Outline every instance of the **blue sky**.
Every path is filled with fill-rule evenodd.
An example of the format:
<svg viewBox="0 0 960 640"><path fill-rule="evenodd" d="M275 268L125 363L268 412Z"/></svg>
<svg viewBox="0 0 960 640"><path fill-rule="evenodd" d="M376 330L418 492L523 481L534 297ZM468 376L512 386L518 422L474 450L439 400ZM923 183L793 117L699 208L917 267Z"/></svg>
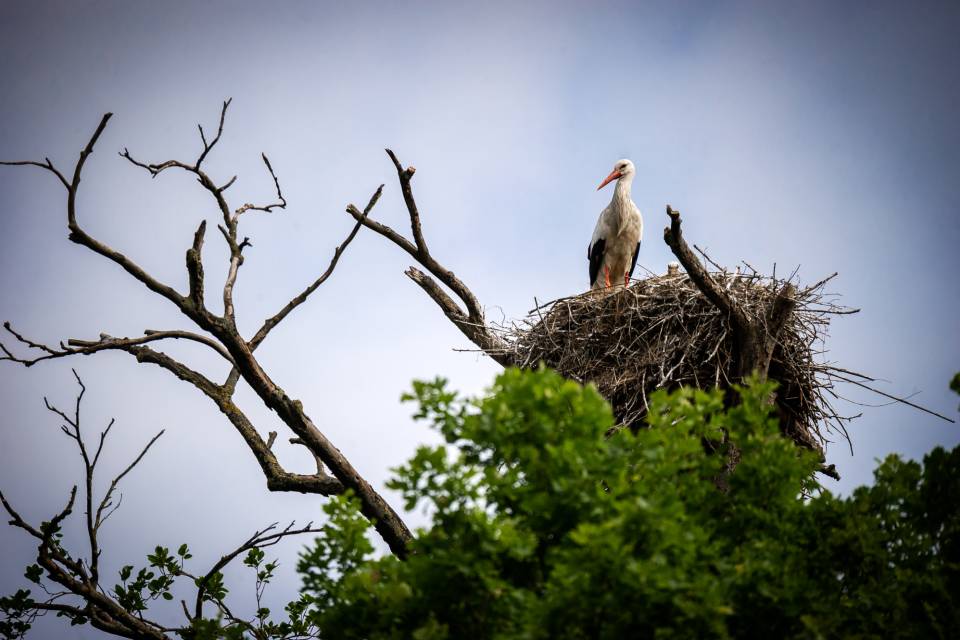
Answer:
<svg viewBox="0 0 960 640"><path fill-rule="evenodd" d="M234 97L222 144L208 162L214 176L240 176L230 192L239 201L268 199L272 187L259 162L261 150L270 155L290 205L288 211L245 220L253 244L236 293L241 328L249 332L319 273L351 225L343 206L365 201L380 182L388 186L373 216L401 229L406 215L385 146L418 169L414 184L432 251L471 286L493 318L521 316L536 298L549 299L586 289L585 245L609 193L593 191L618 157L631 157L638 169L633 195L647 222L640 265L661 273L672 256L659 237L667 201L683 212L686 234L721 263L787 271L799 266L802 283L839 271L830 288L862 313L835 321L828 358L885 380L881 387L955 417L957 400L945 386L960 364L956 273L960 272L960 126L960 10L955 3L412 3L172 3L40 2L0 5L0 158L50 158L68 168L104 111L116 114L85 171L78 215L89 230L172 284L184 285L182 254L199 219L215 215L200 189L183 174L150 179L114 155L124 147L148 161L197 154L196 122L213 128L222 99ZM49 516L77 476L77 460L42 406L43 394L66 405L73 396L71 365L88 381L89 420L119 419L108 462L119 467L155 430L168 432L127 484L125 505L110 522L108 567L140 557L155 543L192 542L199 560L210 559L269 521L316 518L319 499L268 493L252 457L216 410L192 389L119 353L24 369L0 366L0 391L6 415L0 433L0 487L35 520ZM265 365L367 477L378 484L429 435L397 400L413 378L443 375L466 392L481 392L497 370L489 361L451 350L469 345L403 273L407 258L377 236L361 232L332 279L257 351ZM104 261L66 241L63 194L40 170L0 170L0 317L46 341L183 326L176 313ZM843 475L839 492L868 481L875 459L893 451L916 458L935 445L960 442L957 427L900 406L850 406L854 456L841 443L828 450ZM13 589L32 546L13 530L2 530L1 590ZM169 351L222 376L219 365L199 350L174 344ZM209 279L223 278L223 251L211 236L205 258ZM279 426L248 394L242 397L264 433ZM302 453L284 446L281 461L303 471L312 464ZM294 588L289 548L277 600ZM840 389L851 400L876 404L880 400L854 389Z"/></svg>

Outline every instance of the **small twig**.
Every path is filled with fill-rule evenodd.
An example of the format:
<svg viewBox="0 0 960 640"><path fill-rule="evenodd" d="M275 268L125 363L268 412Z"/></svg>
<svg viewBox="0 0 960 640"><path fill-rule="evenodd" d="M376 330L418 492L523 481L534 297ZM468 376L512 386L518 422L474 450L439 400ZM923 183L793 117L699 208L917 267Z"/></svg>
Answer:
<svg viewBox="0 0 960 640"><path fill-rule="evenodd" d="M266 205L256 205L247 203L238 208L234 213L234 220L247 211L253 211L272 212L275 208L285 209L287 204L285 199L282 194L278 179L267 156L263 152L261 156L273 180L275 185L278 202ZM232 180L227 185L232 184Z"/></svg>
<svg viewBox="0 0 960 640"><path fill-rule="evenodd" d="M49 158L45 158L43 163L35 161L0 161L0 165L9 166L36 166L51 172L56 176L64 187L69 191L72 185L67 181L65 177L52 163Z"/></svg>
<svg viewBox="0 0 960 640"><path fill-rule="evenodd" d="M335 250L327 269L312 283L298 295L291 300L278 312L273 316L267 319L249 342L250 349L255 350L273 328L302 303L331 276L341 257L354 238L381 196L384 185L380 185L370 199L359 219L345 239Z"/></svg>
<svg viewBox="0 0 960 640"><path fill-rule="evenodd" d="M410 183L411 179L415 173L415 168L411 166L404 169L392 150L386 148L386 152L392 161L397 171L403 197L409 213L412 233L419 252L425 255L430 254L423 236L419 212L412 191Z"/></svg>
<svg viewBox="0 0 960 640"><path fill-rule="evenodd" d="M9 502L0 489L0 502L10 517L11 519L8 524L22 529L26 531L32 536L38 539L43 540L43 535L41 532L25 521Z"/></svg>
<svg viewBox="0 0 960 640"><path fill-rule="evenodd" d="M223 103L220 115L217 133L214 139L208 145L202 126L198 124L199 129L204 148L194 166L195 170L199 170L203 161L220 139L223 131L227 109L232 102L232 98L228 98Z"/></svg>
<svg viewBox="0 0 960 640"><path fill-rule="evenodd" d="M257 531L238 547L218 560L204 576L197 581L198 589L195 602L194 618L200 619L203 615L203 604L206 592L206 588L214 574L218 573L243 552L255 548L263 548L275 545L285 537L309 533L318 533L323 530L312 527L312 523L308 523L305 527L298 529L293 529L294 523L292 522L282 530L274 533L269 533L276 529L278 523L273 523L262 530Z"/></svg>
<svg viewBox="0 0 960 640"><path fill-rule="evenodd" d="M165 430L161 430L149 441L134 460L119 474L112 480L105 495L96 511L95 524L95 530L103 523L102 513L109 505L112 495L120 481L135 467L140 463L143 458L156 441L164 434Z"/></svg>
<svg viewBox="0 0 960 640"><path fill-rule="evenodd" d="M325 473L325 468L321 459L309 446L302 438L293 437L289 439L289 443L304 446L310 453L314 459L317 470L316 475L320 477L330 477Z"/></svg>
<svg viewBox="0 0 960 640"><path fill-rule="evenodd" d="M912 407L951 423L956 423L954 419L945 416L932 410L911 402L904 398L892 395L853 379L834 374L834 377L847 383L855 385L892 400L899 403Z"/></svg>

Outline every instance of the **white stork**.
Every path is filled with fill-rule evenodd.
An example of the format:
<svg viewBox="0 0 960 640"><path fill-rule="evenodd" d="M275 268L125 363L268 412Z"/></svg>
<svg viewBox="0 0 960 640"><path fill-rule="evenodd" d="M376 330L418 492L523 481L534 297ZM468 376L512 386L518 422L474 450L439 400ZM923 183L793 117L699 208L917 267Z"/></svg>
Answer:
<svg viewBox="0 0 960 640"><path fill-rule="evenodd" d="M633 163L626 158L616 162L612 171L597 188L597 191L612 181L617 180L611 202L600 214L588 249L589 271L591 289L627 286L636 264L642 237L643 222L640 211L631 199L631 186L635 171Z"/></svg>

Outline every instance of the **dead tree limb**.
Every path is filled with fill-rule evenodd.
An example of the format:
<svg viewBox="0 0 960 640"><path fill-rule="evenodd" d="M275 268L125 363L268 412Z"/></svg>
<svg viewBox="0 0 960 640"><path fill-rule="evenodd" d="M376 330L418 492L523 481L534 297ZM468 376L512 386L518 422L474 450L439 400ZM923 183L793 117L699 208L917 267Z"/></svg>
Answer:
<svg viewBox="0 0 960 640"><path fill-rule="evenodd" d="M66 507L49 521L37 527L30 524L16 511L8 499L0 491L0 503L10 517L9 524L21 529L39 541L36 558L37 573L32 579L39 583L42 575L64 590L43 601L31 601L27 611L20 612L30 623L38 615L51 610L76 622L88 621L96 628L115 635L131 638L162 639L169 638L161 625L144 619L120 604L101 587L99 534L102 525L116 507L112 502L114 493L119 483L141 460L162 434L162 430L149 441L131 463L113 479L101 500L94 500L94 476L105 441L114 423L113 419L100 434L96 451L92 456L86 443L81 422L81 404L86 388L74 370L74 375L80 388L73 411L69 413L59 409L44 398L45 407L64 421L60 430L76 443L84 465L84 479L83 502L87 543L86 558L73 557L60 542L61 524L72 513L77 497L77 486L72 487ZM65 595L78 599L68 603L61 601Z"/></svg>
<svg viewBox="0 0 960 640"><path fill-rule="evenodd" d="M728 319L733 339L733 378L730 382L743 383L753 374L763 380L767 378L774 351L778 344L778 337L796 305L794 285L788 281L780 287L765 312L756 317L747 314L737 302L733 294L720 286L690 249L682 235L680 213L667 204L666 211L671 223L664 230L664 240L701 293ZM721 450L726 462L724 469L714 481L721 492L728 489L729 476L740 461L741 452L736 443L729 441L725 433L721 443L711 443L704 439L705 448ZM794 417L780 410L780 429L785 434L795 432ZM727 389L727 402L736 402L736 394ZM835 468L827 470L836 473Z"/></svg>
<svg viewBox="0 0 960 640"><path fill-rule="evenodd" d="M377 233L405 251L425 269L428 273L411 266L405 273L412 280L437 304L451 322L472 342L500 365L509 366L513 364L501 339L487 326L482 307L473 292L450 270L437 261L430 252L423 234L420 213L412 192L411 180L416 171L413 166L404 168L392 150L387 148L386 152L395 166L410 221L413 238L412 242L390 227L370 218L367 211L362 212L354 205L349 205L346 210L356 222ZM437 280L452 291L460 301L460 305L438 284Z"/></svg>
<svg viewBox="0 0 960 640"><path fill-rule="evenodd" d="M193 618L203 618L203 603L211 599L207 594L207 589L213 576L219 573L243 552L255 549L260 549L274 545L287 537L311 533L318 533L323 530L313 527L311 522L304 527L294 528L296 523L291 523L281 530L276 530L279 523L274 523L261 530L257 531L238 547L224 555L201 577L196 580L198 588L195 600ZM237 619L226 609L222 601L213 599L222 614L228 615L234 622L246 623Z"/></svg>
<svg viewBox="0 0 960 640"><path fill-rule="evenodd" d="M795 286L787 281L779 290L762 318L754 320L739 306L734 298L715 281L687 244L682 235L680 213L667 204L666 210L670 220L670 226L664 229L664 240L702 294L709 300L729 319L734 341L736 382L741 382L751 374L756 374L762 379L766 379L774 351L777 345L777 337L787 322L795 306Z"/></svg>
<svg viewBox="0 0 960 640"><path fill-rule="evenodd" d="M224 192L236 182L236 175L221 185L205 171L203 163L221 138L230 99L222 104L216 136L209 141L203 128L199 127L203 149L194 163L172 160L150 163L137 160L126 148L119 154L133 165L148 172L154 179L169 168L191 173L214 200L221 221L217 226L229 250L228 272L222 287L223 313L218 315L206 305L202 253L207 221L199 224L185 258L189 289L185 295L154 277L130 258L88 234L79 223L76 203L84 163L93 151L112 114L105 114L82 151L69 181L49 160L5 162L1 164L37 166L54 174L67 191L67 223L70 240L110 260L150 290L169 301L198 327L200 332L148 330L139 338L116 338L102 333L99 340L73 339L54 347L26 338L6 324L7 331L28 350L28 355L17 355L0 343L1 359L29 366L41 361L114 349L131 354L138 362L155 364L195 387L212 400L240 434L262 468L270 490L332 495L350 489L357 497L365 514L396 556L404 557L411 533L399 516L310 419L299 400L290 397L264 370L253 353L270 331L331 276L341 256L359 229L360 221L337 249L328 267L314 282L264 323L250 341L239 335L233 292L244 258L244 249L252 246L248 237L239 238L238 228L242 214L253 211L270 212L287 207L275 170L265 154L261 156L276 190L276 202L260 205L248 203L232 209ZM333 474L295 474L284 470L248 418L231 399L239 379L243 379L266 406L273 410L305 447ZM168 339L185 339L205 345L220 355L231 367L227 380L220 385L187 365L146 344ZM365 219L381 194L379 188L360 217ZM470 308L472 317L480 312L475 300ZM444 283L456 281L452 273L446 273ZM464 286L459 293L468 292Z"/></svg>
<svg viewBox="0 0 960 640"><path fill-rule="evenodd" d="M361 216L341 245L337 246L326 270L314 281L273 316L265 320L263 324L249 342L251 349L255 349L266 337L270 331L284 319L291 312L301 304L305 302L310 295L331 276L345 250L356 236L364 221L381 196L384 185L381 184L370 199Z"/></svg>
<svg viewBox="0 0 960 640"><path fill-rule="evenodd" d="M147 559L150 564L131 581L132 565L120 571L120 585L105 584L100 571L101 546L99 539L102 526L121 503L113 498L121 481L136 468L164 432L160 431L141 449L138 455L115 476L99 500L94 497L95 477L105 442L115 423L112 419L98 437L95 451L89 444L81 419L81 404L87 388L74 370L74 375L80 388L72 411L61 410L44 398L46 408L62 420L61 431L76 444L84 466L83 485L79 498L85 512L86 549L80 552L68 550L61 533L63 522L71 515L78 500L78 487L72 488L65 508L45 523L35 526L25 520L0 490L0 504L10 517L8 524L22 530L39 542L34 564L27 568L26 577L40 587L46 595L45 599L35 601L25 589L9 600L5 610L7 621L14 620L21 633L43 614L53 612L70 620L72 624L90 623L95 628L120 637L155 640L195 636L196 622L217 620L219 628L250 632L253 637L264 637L262 626L234 615L223 599L224 590L211 593L211 586L222 579L222 571L242 553L272 546L291 536L323 532L310 523L298 529L293 522L281 529L274 523L254 533L236 548L225 554L206 572L194 575L184 565L191 556L186 545L182 545L175 558L163 546ZM186 626L170 627L145 617L148 603L160 599L172 599L171 589L175 580L188 577L196 591L193 614L181 600ZM211 603L216 609L216 618L204 617L203 603ZM258 609L265 578L258 572L257 583ZM56 593L47 588L57 584Z"/></svg>

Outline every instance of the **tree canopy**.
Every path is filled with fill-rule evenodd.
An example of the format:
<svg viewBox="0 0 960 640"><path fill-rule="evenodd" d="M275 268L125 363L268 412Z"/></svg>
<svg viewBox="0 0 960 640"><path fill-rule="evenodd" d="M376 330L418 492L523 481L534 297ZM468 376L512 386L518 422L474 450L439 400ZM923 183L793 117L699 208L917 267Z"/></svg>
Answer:
<svg viewBox="0 0 960 640"><path fill-rule="evenodd" d="M324 507L329 519L298 559L303 588L281 617L263 608L244 620L218 605L216 617L199 617L173 632L183 637L344 638L418 638L827 637L949 637L960 624L960 515L960 450L933 449L921 463L890 456L876 468L875 483L840 499L815 481L819 458L782 437L768 400L773 385L755 380L738 390L740 403L727 407L723 392L687 389L650 396L649 428L604 435L615 422L608 404L592 387L582 387L551 372L507 369L483 398L465 399L447 388L445 381L417 382L406 399L417 404L416 417L434 425L446 444L423 447L394 474L389 486L401 494L407 510L426 508L432 524L416 533L407 559L377 554L368 537L371 525L350 493L334 498ZM188 572L189 549L183 545L175 555L160 547L140 573L128 566L109 594L124 606L145 613L152 598L168 598L174 582ZM5 637L19 637L29 624L33 594L24 590L0 600L6 619L0 626ZM244 562L255 570L259 594L277 566L258 548L250 548ZM211 574L202 598L221 606L229 596L219 574ZM734 442L741 458L731 473L721 442ZM34 565L25 577L41 583L43 571Z"/></svg>

